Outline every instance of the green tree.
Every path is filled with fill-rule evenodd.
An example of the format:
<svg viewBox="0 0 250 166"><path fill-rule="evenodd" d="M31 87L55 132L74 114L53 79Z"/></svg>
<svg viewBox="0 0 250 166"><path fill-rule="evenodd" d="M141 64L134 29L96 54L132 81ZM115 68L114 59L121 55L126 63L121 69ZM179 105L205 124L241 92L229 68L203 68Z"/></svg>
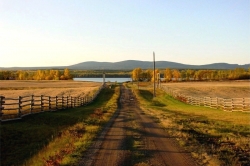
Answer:
<svg viewBox="0 0 250 166"><path fill-rule="evenodd" d="M181 80L187 80L187 72L185 70L181 70L180 74L181 78Z"/></svg>
<svg viewBox="0 0 250 166"><path fill-rule="evenodd" d="M190 69L186 70L186 77L188 81L192 79L194 79L195 71Z"/></svg>
<svg viewBox="0 0 250 166"><path fill-rule="evenodd" d="M219 72L221 71L214 70L212 72L211 70L210 79L212 80L216 80L220 79L219 76Z"/></svg>
<svg viewBox="0 0 250 166"><path fill-rule="evenodd" d="M4 80L15 79L15 73L12 71L2 71L1 74L1 78Z"/></svg>
<svg viewBox="0 0 250 166"><path fill-rule="evenodd" d="M234 70L230 70L230 72L228 78L231 79L242 79L247 78L248 75L247 74L246 70L242 68L235 68Z"/></svg>
<svg viewBox="0 0 250 166"><path fill-rule="evenodd" d="M196 71L194 76L196 80L203 80L205 72L204 70L198 70Z"/></svg>
<svg viewBox="0 0 250 166"><path fill-rule="evenodd" d="M141 76L140 80L141 79L143 81L150 81L152 77L152 70L148 69L149 70L142 71Z"/></svg>

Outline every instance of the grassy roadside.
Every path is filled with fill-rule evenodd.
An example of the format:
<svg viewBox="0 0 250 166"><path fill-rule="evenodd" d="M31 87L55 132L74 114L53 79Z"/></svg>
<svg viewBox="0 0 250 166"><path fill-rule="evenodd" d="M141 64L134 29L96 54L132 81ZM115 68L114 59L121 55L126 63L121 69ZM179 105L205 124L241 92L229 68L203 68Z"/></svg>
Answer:
<svg viewBox="0 0 250 166"><path fill-rule="evenodd" d="M101 128L101 126L105 124L115 111L117 108L117 102L120 91L118 86L113 86L112 89L104 89L99 95L94 102L87 106L83 107L75 108L53 112L49 112L28 116L19 121L17 121L2 123L0 127L1 135L1 165L48 165L50 164L71 165L79 160L81 154L91 142Z"/></svg>
<svg viewBox="0 0 250 166"><path fill-rule="evenodd" d="M161 90L157 90L157 97L153 99L152 90L144 89L137 90L139 89L134 88L135 93L146 113L150 114L155 117L156 121L160 123L166 130L169 134L177 138L180 144L189 151L191 151L193 155L201 165L247 165L250 161L250 149L249 145L250 139L250 129L249 125L250 121L250 113L234 112L228 112L202 107L192 106L178 101L169 96Z"/></svg>

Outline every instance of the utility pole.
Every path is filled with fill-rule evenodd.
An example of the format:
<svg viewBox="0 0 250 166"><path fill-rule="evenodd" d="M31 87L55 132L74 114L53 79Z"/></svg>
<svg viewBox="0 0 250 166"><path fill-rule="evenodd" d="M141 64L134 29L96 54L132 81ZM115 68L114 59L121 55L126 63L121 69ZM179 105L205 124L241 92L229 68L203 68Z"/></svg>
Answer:
<svg viewBox="0 0 250 166"><path fill-rule="evenodd" d="M156 97L155 88L156 90L155 86L155 53L153 51L153 66L154 70L153 68L154 72L154 79L153 77L154 82L153 80L154 88L153 97Z"/></svg>

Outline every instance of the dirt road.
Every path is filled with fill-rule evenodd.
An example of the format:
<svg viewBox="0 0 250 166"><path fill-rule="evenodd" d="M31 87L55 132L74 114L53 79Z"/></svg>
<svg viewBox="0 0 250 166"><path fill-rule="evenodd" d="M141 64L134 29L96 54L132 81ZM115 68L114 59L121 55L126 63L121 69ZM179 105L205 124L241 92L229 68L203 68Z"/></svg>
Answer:
<svg viewBox="0 0 250 166"><path fill-rule="evenodd" d="M85 156L79 164L79 165L90 166L128 166L132 165L164 166L192 166L197 165L192 159L189 153L181 149L175 139L170 137L166 133L153 118L145 114L140 107L131 90L124 87L121 88L120 109L116 113L109 124L88 151Z"/></svg>

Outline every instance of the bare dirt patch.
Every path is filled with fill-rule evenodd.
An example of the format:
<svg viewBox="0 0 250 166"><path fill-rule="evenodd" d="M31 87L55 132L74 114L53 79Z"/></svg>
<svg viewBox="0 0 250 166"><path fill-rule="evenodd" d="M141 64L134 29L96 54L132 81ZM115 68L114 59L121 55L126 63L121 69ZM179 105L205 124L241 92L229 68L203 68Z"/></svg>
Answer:
<svg viewBox="0 0 250 166"><path fill-rule="evenodd" d="M232 98L245 98L250 97L250 81L229 81L225 82L191 82L171 83L165 83L161 85L169 88L184 95L190 96L205 97L211 97Z"/></svg>
<svg viewBox="0 0 250 166"><path fill-rule="evenodd" d="M15 98L19 96L39 95L54 96L80 96L92 91L97 88L101 86L101 83L92 82L62 81L33 81L27 80L29 81L6 80L8 81L0 81L0 96L4 96L8 98Z"/></svg>

